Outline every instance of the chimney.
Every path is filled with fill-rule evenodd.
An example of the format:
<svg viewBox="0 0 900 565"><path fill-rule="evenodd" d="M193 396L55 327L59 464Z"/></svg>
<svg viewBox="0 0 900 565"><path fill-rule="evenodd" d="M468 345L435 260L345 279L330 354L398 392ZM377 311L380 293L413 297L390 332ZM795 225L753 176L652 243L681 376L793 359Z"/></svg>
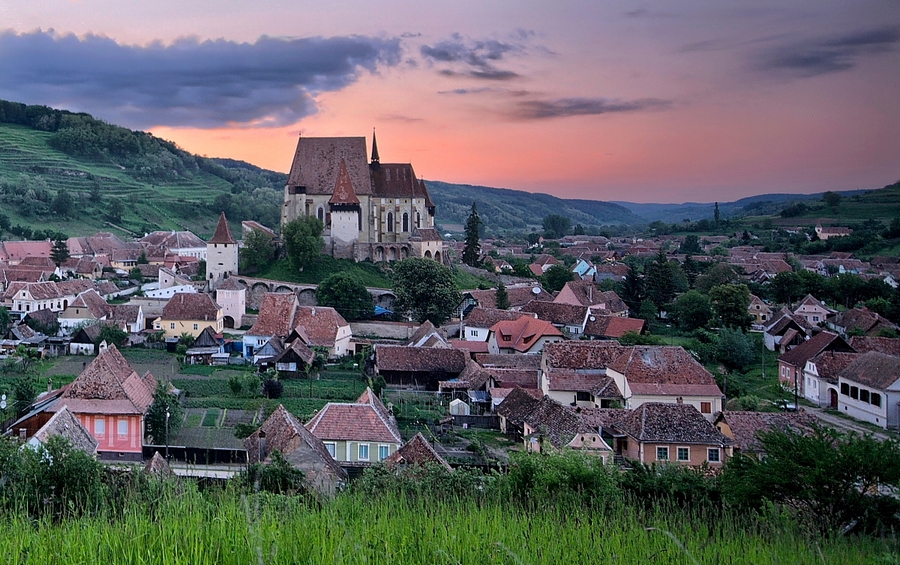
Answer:
<svg viewBox="0 0 900 565"><path fill-rule="evenodd" d="M48 393L52 391L54 389L52 388L53 382L51 377L49 380L48 378L48 386L47 391Z"/></svg>
<svg viewBox="0 0 900 565"><path fill-rule="evenodd" d="M260 430L258 438L259 439L258 444L259 449L258 458L258 462L263 462L265 458L266 454L266 435L264 431Z"/></svg>

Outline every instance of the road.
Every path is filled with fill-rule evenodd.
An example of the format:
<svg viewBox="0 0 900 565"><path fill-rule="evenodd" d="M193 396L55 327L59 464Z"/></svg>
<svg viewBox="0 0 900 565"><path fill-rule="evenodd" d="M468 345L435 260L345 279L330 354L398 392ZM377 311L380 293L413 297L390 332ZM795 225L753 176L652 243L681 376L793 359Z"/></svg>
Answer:
<svg viewBox="0 0 900 565"><path fill-rule="evenodd" d="M824 424L837 429L843 432L853 432L862 435L869 434L875 438L883 441L888 439L892 439L892 436L884 432L874 431L870 428L866 426L843 417L828 412L819 408L804 407L803 409L814 415Z"/></svg>

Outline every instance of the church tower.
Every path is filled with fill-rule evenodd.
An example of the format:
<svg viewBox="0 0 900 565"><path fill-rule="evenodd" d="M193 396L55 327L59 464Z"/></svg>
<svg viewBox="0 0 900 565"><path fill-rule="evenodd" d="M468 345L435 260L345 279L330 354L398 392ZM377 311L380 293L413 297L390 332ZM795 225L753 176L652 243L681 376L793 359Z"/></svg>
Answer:
<svg viewBox="0 0 900 565"><path fill-rule="evenodd" d="M334 190L328 204L331 222L331 233L332 255L337 258L349 258L356 259L356 249L362 227L361 222L361 210L360 201L354 190L345 160L341 159L340 166Z"/></svg>
<svg viewBox="0 0 900 565"><path fill-rule="evenodd" d="M207 279L210 290L214 290L222 281L232 275L238 274L239 257L238 252L238 243L232 235L223 211L220 217L213 236L207 243Z"/></svg>

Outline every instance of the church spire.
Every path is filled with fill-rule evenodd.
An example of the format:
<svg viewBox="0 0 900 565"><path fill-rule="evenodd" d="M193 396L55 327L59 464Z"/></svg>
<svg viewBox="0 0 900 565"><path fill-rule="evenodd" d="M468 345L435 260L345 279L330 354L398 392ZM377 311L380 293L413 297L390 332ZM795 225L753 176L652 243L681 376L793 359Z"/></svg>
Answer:
<svg viewBox="0 0 900 565"><path fill-rule="evenodd" d="M380 161L377 146L377 142L375 133L375 129L373 127L373 143L372 148L371 161L370 165L375 168L376 168L380 165Z"/></svg>

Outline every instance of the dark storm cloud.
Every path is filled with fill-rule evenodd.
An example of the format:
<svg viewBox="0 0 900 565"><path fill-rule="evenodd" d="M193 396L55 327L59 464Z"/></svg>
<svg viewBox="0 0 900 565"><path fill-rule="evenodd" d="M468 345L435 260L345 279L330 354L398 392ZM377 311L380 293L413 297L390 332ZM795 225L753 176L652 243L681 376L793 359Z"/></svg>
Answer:
<svg viewBox="0 0 900 565"><path fill-rule="evenodd" d="M441 41L433 45L422 45L419 52L429 63L441 66L439 73L445 76L463 76L483 80L502 81L517 78L519 74L498 67L498 64L510 55L524 53L527 49L521 41L526 40L533 34L519 29L515 34L519 42L505 42L497 40L468 40L457 34L453 34L449 40Z"/></svg>
<svg viewBox="0 0 900 565"><path fill-rule="evenodd" d="M79 37L41 30L29 33L0 32L0 98L90 112L110 121L137 128L158 125L212 127L237 124L252 127L273 127L291 124L316 111L315 97L319 92L339 90L354 82L363 71L375 72L380 65L397 65L401 57L400 40L355 36L327 38L278 39L264 36L253 43L185 38L166 46L158 42L143 46L123 45L107 37L92 35Z"/></svg>
<svg viewBox="0 0 900 565"><path fill-rule="evenodd" d="M564 98L553 100L531 100L518 102L510 114L514 119L531 120L575 116L596 115L611 113L624 113L666 109L671 106L671 101L649 98L626 101L613 100L602 98Z"/></svg>
<svg viewBox="0 0 900 565"><path fill-rule="evenodd" d="M800 42L784 43L763 52L759 55L757 63L761 70L787 73L805 77L843 71L853 68L862 56L890 51L900 40L900 27L885 27L844 35L819 38Z"/></svg>

